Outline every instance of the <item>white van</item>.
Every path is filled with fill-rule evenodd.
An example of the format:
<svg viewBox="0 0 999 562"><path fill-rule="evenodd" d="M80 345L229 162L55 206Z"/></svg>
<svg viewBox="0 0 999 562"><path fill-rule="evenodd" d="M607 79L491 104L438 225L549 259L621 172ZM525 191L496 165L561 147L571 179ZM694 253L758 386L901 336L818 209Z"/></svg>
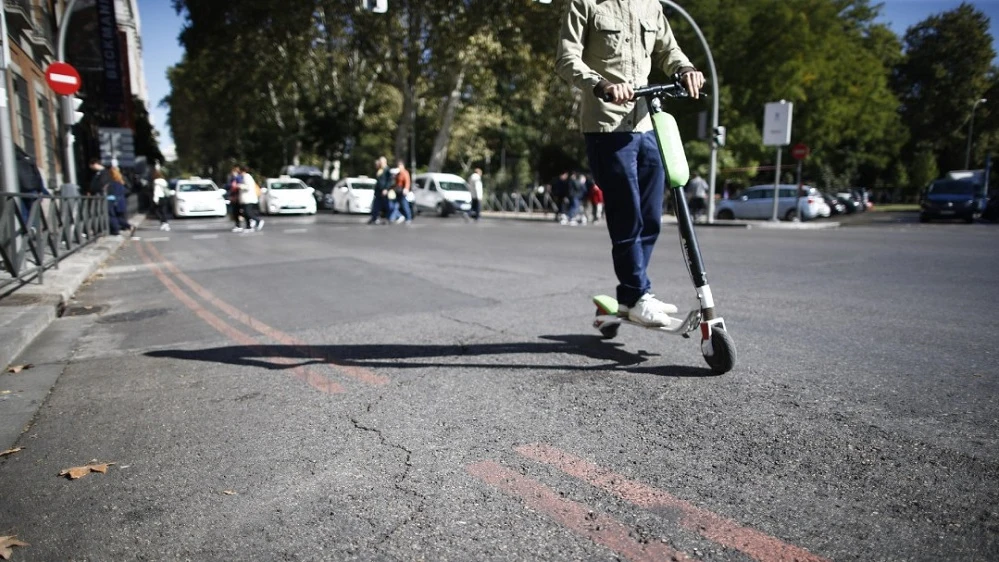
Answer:
<svg viewBox="0 0 999 562"><path fill-rule="evenodd" d="M430 211L444 217L456 212L468 212L471 207L471 194L467 182L459 176L446 173L424 173L413 176L412 189L414 197L414 202L417 212L424 211Z"/></svg>

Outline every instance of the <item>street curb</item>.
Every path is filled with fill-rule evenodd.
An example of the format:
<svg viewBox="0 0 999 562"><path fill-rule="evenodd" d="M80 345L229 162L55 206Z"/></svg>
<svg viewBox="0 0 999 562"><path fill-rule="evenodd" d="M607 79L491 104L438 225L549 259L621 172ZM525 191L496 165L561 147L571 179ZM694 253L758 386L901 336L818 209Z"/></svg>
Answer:
<svg viewBox="0 0 999 562"><path fill-rule="evenodd" d="M83 248L66 258L55 267L44 272L42 283L32 282L19 288L9 295L0 299L0 340L3 344L0 348L0 364L6 369L60 314L78 290L128 239L117 236L106 236L91 245ZM131 223L136 226L141 224L144 218L136 215Z"/></svg>

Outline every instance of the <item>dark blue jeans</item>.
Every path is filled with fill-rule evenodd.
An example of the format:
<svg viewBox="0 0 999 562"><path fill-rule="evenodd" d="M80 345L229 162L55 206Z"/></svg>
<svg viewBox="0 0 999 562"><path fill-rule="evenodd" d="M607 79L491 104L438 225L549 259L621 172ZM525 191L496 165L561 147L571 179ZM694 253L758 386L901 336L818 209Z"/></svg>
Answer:
<svg viewBox="0 0 999 562"><path fill-rule="evenodd" d="M585 135L587 156L595 180L604 193L606 222L612 243L612 255L615 272L618 279L617 298L620 303L631 307L644 294L652 291L647 272L654 246L660 232L664 193L665 173L654 132L645 133L589 133Z"/></svg>

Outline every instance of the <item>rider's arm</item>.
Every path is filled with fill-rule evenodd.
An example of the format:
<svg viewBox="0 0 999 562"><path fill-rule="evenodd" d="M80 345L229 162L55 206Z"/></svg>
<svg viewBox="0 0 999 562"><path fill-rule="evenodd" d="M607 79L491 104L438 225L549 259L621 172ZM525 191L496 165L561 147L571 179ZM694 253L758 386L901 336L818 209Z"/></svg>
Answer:
<svg viewBox="0 0 999 562"><path fill-rule="evenodd" d="M697 98L705 82L703 74L695 68L680 48L664 14L659 13L658 30L652 56L653 66L660 69L669 76L679 74L684 85L693 98Z"/></svg>
<svg viewBox="0 0 999 562"><path fill-rule="evenodd" d="M586 92L591 91L603 80L602 76L583 61L583 51L587 38L587 26L590 7L589 3L579 0L574 0L569 3L566 16L562 23L556 57L555 68L558 75L568 83Z"/></svg>

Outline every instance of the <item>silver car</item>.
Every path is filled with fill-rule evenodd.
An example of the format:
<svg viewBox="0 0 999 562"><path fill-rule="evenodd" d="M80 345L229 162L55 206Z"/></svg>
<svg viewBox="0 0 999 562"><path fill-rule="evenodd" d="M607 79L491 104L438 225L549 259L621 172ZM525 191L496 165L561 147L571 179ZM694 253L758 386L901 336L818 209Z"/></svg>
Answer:
<svg viewBox="0 0 999 562"><path fill-rule="evenodd" d="M773 197L774 185L758 185L747 188L735 199L722 199L717 205L716 218L721 220L744 219L772 219L774 201ZM797 185L779 185L778 219L791 220L799 216L805 221L828 215L828 206L817 189L806 185L799 200Z"/></svg>

